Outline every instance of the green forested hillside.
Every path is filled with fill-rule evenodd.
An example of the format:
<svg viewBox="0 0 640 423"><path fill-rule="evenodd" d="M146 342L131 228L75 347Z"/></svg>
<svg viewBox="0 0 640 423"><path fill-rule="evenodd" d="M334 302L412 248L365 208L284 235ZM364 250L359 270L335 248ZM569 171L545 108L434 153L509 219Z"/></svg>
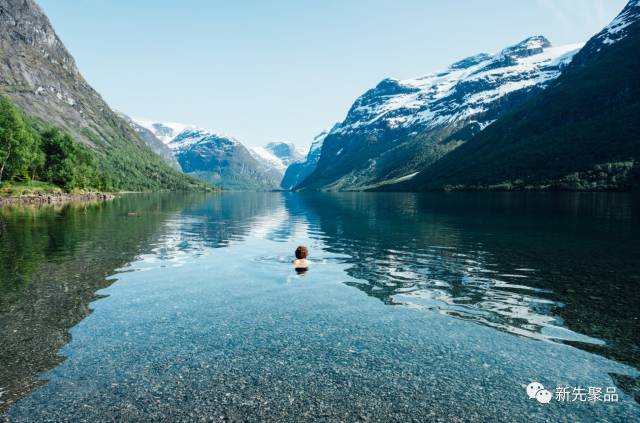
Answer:
<svg viewBox="0 0 640 423"><path fill-rule="evenodd" d="M201 187L202 185L176 172L174 176L164 171L156 173L156 178L152 177L156 163L154 158L150 159L133 148L128 149L124 142L121 150L114 149L113 154L107 157L100 157L93 151L73 139L71 135L47 124L27 116L16 107L8 97L0 94L0 182L16 182L39 181L48 182L69 191L78 190L98 190L107 191L136 188L143 190L164 188L185 189ZM127 180L133 172L139 172L138 180Z"/></svg>

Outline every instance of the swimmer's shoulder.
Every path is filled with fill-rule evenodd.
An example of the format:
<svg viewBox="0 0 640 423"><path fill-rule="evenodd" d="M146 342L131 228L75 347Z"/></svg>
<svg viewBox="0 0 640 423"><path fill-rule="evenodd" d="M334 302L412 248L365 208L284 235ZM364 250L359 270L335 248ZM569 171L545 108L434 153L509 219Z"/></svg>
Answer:
<svg viewBox="0 0 640 423"><path fill-rule="evenodd" d="M299 268L304 268L309 267L310 262L306 259L297 259L293 261L294 267Z"/></svg>

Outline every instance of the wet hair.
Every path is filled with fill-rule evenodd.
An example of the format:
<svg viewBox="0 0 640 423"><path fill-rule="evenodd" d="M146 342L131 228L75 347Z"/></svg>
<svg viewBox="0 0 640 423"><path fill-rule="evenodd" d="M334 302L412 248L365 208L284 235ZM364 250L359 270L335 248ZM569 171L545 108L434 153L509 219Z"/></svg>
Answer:
<svg viewBox="0 0 640 423"><path fill-rule="evenodd" d="M299 246L295 251L295 257L298 259L305 259L308 255L308 249L304 246Z"/></svg>

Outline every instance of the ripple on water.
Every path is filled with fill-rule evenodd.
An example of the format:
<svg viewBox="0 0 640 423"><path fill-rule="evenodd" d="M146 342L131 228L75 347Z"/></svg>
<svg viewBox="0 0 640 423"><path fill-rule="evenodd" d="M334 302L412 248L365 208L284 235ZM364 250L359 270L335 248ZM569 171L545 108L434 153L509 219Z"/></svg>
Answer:
<svg viewBox="0 0 640 423"><path fill-rule="evenodd" d="M355 262L349 272L356 277L367 280L371 286L366 290L361 283L351 283L388 303L436 312L453 317L472 321L514 334L542 340L572 341L603 345L602 340L580 334L563 327L563 322L554 315L553 310L564 305L551 298L551 290L528 285L526 281L536 278L537 269L513 266L510 273L497 271L498 264L492 261L492 256L483 249L469 248L463 251L448 246L429 246L423 249L388 249L379 255L374 245L363 249L365 257Z"/></svg>

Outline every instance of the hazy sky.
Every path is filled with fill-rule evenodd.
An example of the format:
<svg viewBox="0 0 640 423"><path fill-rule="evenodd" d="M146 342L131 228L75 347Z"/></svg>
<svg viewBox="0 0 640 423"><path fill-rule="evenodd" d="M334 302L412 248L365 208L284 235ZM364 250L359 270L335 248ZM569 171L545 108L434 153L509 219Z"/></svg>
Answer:
<svg viewBox="0 0 640 423"><path fill-rule="evenodd" d="M188 123L231 135L250 145L262 145L269 141L288 140L305 147L319 131L343 119L354 99L385 77L409 78L439 70L460 59L481 52L496 52L531 35L544 34L556 45L584 41L603 27L625 6L627 0L361 0L215 1L199 0L37 0L47 13L59 35L76 60L83 75L102 95L112 107L138 118Z"/></svg>

